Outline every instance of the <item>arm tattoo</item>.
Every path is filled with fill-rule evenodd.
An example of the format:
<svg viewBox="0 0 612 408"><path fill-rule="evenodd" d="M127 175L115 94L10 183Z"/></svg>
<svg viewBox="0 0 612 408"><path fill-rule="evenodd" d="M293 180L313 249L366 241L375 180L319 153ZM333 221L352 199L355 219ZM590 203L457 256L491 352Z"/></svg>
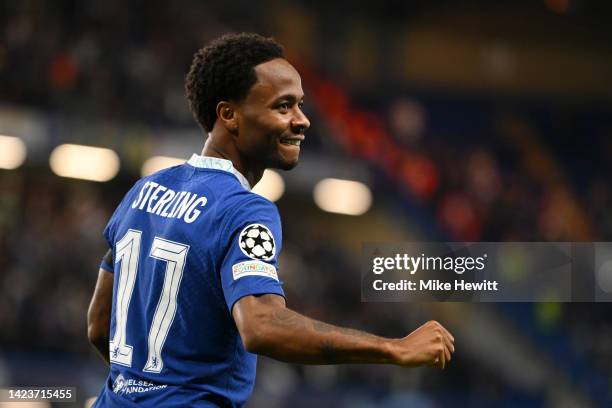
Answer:
<svg viewBox="0 0 612 408"><path fill-rule="evenodd" d="M314 320L313 325L314 330L323 333L328 333L334 331L334 327L331 325L319 321L315 321Z"/></svg>
<svg viewBox="0 0 612 408"><path fill-rule="evenodd" d="M353 336L358 337L369 337L370 335L366 333L361 331L348 328L338 327L323 322L317 321L313 321L313 329L318 332L323 333L328 333L335 332Z"/></svg>
<svg viewBox="0 0 612 408"><path fill-rule="evenodd" d="M295 328L301 325L300 323L301 317L299 314L287 309L280 309L274 311L272 315L272 319L276 324L290 328Z"/></svg>
<svg viewBox="0 0 612 408"><path fill-rule="evenodd" d="M258 320L271 329L269 338L282 339L281 345L273 348L273 352L263 354L277 357L282 360L318 364L334 364L356 362L371 362L382 361L383 357L380 345L381 338L369 333L348 328L339 327L309 318L290 309L284 308L266 309L262 311L260 316L266 320Z"/></svg>
<svg viewBox="0 0 612 408"><path fill-rule="evenodd" d="M338 354L337 349L332 340L324 340L321 345L321 355L327 362L331 364L335 364L338 360Z"/></svg>

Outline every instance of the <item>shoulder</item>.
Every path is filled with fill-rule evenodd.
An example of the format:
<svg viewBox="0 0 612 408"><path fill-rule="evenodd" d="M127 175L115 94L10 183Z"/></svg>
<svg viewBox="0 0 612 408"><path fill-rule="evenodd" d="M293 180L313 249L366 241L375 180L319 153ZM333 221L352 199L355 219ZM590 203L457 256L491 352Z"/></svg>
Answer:
<svg viewBox="0 0 612 408"><path fill-rule="evenodd" d="M277 208L275 204L263 197L249 191L243 190L240 194L236 195L230 208L225 212L222 230L230 234L243 229L251 225L264 225L280 234L281 228L280 216Z"/></svg>
<svg viewBox="0 0 612 408"><path fill-rule="evenodd" d="M269 200L255 193L245 191L245 195L243 193L238 201L237 200L235 214L240 216L244 216L248 218L251 218L259 216L264 216L274 218L279 218L279 214L277 206Z"/></svg>
<svg viewBox="0 0 612 408"><path fill-rule="evenodd" d="M237 255L243 254L252 259L269 261L280 253L282 245L282 226L278 210L275 204L265 198L253 193L248 193L243 199L228 219L222 232L223 242L229 245L237 244L236 248L241 248Z"/></svg>

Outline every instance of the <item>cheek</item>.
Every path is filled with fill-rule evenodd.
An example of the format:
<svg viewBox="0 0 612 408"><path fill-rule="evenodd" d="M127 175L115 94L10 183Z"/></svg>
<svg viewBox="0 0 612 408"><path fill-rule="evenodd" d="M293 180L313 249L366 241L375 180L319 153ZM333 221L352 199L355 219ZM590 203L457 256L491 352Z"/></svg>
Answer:
<svg viewBox="0 0 612 408"><path fill-rule="evenodd" d="M289 122L282 117L275 116L271 116L263 120L259 124L259 133L263 135L270 140L275 140L279 138L283 134L284 134L289 127Z"/></svg>
<svg viewBox="0 0 612 408"><path fill-rule="evenodd" d="M242 120L240 126L240 133L244 134L243 146L248 145L252 147L258 146L262 147L275 144L283 133L285 133L290 126L290 122L288 116L282 115L273 111L261 112L260 110L259 115L250 115Z"/></svg>
<svg viewBox="0 0 612 408"><path fill-rule="evenodd" d="M273 125L275 132L279 135L284 134L290 127L290 123L289 116L280 116L282 117L277 117Z"/></svg>

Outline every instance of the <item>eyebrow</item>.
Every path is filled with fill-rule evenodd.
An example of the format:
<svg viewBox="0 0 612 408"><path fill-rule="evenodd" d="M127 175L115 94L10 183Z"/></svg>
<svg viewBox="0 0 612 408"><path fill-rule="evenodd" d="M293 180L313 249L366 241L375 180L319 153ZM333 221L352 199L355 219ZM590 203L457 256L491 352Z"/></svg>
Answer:
<svg viewBox="0 0 612 408"><path fill-rule="evenodd" d="M284 94L274 99L275 102L277 102L281 100L287 100L292 102L299 101L303 101L304 97L304 95L300 96L302 97L298 99L295 94Z"/></svg>

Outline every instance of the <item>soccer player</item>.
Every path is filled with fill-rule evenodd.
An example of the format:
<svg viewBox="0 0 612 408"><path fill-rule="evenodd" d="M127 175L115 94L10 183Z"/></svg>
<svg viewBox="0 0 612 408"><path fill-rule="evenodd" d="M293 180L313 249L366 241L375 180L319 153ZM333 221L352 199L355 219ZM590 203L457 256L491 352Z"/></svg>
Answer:
<svg viewBox="0 0 612 408"><path fill-rule="evenodd" d="M101 263L97 285L88 312L88 338L110 365L110 373L94 407L238 407L244 405L254 386L257 353L286 362L305 364L382 363L409 367L427 365L443 368L450 360L455 347L452 335L437 322L430 321L403 338L391 339L314 320L287 308L277 267L282 241L281 222L275 204L249 191L267 168L291 169L296 165L309 121L302 111L303 92L298 72L284 57L280 44L256 34L224 35L196 53L186 81L186 92L195 118L208 135L201 155L194 155L184 164L163 170L137 181L120 203L103 233L111 248Z"/></svg>

